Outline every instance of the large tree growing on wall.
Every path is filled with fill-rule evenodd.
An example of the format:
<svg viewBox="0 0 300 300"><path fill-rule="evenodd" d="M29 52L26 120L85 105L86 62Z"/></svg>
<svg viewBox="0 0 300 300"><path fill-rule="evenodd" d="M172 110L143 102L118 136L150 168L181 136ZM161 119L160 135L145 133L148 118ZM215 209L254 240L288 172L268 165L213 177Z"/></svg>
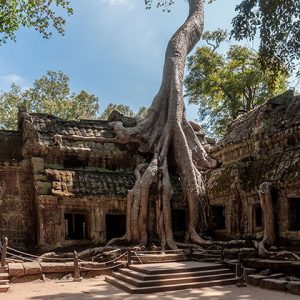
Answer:
<svg viewBox="0 0 300 300"><path fill-rule="evenodd" d="M196 227L200 223L203 230L207 225L207 206L202 171L206 170L214 165L214 161L208 157L195 132L196 126L187 122L183 97L183 85L186 57L199 40L203 31L204 21L204 0L188 0L189 10L187 19L171 38L166 50L162 81L159 89L145 118L139 121L135 127L127 128L120 122L111 123L116 133L118 141L124 143L135 143L139 145L139 151L153 154L150 163L138 165L135 171L136 182L132 190L128 191L127 212L127 230L123 239L132 242L144 245L148 244L148 206L150 187L154 182L158 186L158 205L156 212L157 234L161 242L162 247L176 248L172 233L171 210L170 201L173 193L173 189L170 179L170 159L173 159L174 171L179 175L188 206L188 235L191 243L202 244L206 241L200 236Z"/></svg>

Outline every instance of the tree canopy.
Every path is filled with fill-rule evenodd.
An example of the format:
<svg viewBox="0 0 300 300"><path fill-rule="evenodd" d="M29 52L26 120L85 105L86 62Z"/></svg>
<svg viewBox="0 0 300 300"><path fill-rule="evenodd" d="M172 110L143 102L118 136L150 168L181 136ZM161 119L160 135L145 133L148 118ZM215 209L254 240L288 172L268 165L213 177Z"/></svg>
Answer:
<svg viewBox="0 0 300 300"><path fill-rule="evenodd" d="M80 93L71 93L69 85L69 77L62 72L47 71L47 74L36 80L31 88L22 91L20 87L13 83L9 92L2 92L0 95L0 129L14 129L16 126L18 106L24 106L31 112L50 113L62 118L78 120L81 119L95 119L99 109L99 99L94 95L82 90Z"/></svg>
<svg viewBox="0 0 300 300"><path fill-rule="evenodd" d="M144 106L140 107L137 113L135 114L131 108L127 105L118 104L111 103L110 102L98 119L107 120L109 116L113 111L117 111L127 117L133 117L137 119L138 120L146 116L147 112L148 112L148 108Z"/></svg>
<svg viewBox="0 0 300 300"><path fill-rule="evenodd" d="M217 136L223 133L228 123L238 117L239 114L246 112L254 108L276 94L282 92L286 89L286 75L279 74L274 83L274 79L269 72L262 72L260 68L259 59L257 53L250 49L245 47L234 45L230 47L225 56L216 51L221 42L226 39L226 34L219 31L212 33L207 32L203 34L203 38L207 41L210 46L205 46L198 48L194 54L188 58L188 67L189 73L185 80L186 94L190 103L199 105L199 113L200 120L209 132Z"/></svg>
<svg viewBox="0 0 300 300"><path fill-rule="evenodd" d="M237 16L232 20L233 28L232 34L235 39L240 40L246 38L252 40L258 35L260 39L260 45L259 49L260 61L263 69L270 69L276 74L283 69L294 70L300 58L300 0L242 0L240 4L236 6Z"/></svg>
<svg viewBox="0 0 300 300"><path fill-rule="evenodd" d="M61 0L49 0L45 1L25 0L0 0L0 45L4 43L9 39L16 41L16 32L21 28L19 27L33 28L42 34L43 38L48 38L52 36L51 27L56 29L60 34L64 34L64 30L65 20L63 14L71 15L73 11L69 5L69 1ZM62 14L59 14L59 9L62 10Z"/></svg>
<svg viewBox="0 0 300 300"><path fill-rule="evenodd" d="M125 116L130 117L134 117L135 114L134 113L131 108L127 105L118 104L110 103L108 105L100 116L99 118L103 120L107 120L109 116L112 112L113 111L117 111Z"/></svg>

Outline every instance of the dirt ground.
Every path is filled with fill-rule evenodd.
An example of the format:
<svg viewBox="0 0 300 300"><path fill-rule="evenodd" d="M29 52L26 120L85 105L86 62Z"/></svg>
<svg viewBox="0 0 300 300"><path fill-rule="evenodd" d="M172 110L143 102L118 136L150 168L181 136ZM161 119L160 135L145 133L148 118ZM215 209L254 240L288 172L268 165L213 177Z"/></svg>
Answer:
<svg viewBox="0 0 300 300"><path fill-rule="evenodd" d="M239 288L235 286L228 286L208 288L183 290L179 291L158 293L147 295L131 295L105 282L103 276L92 279L86 279L80 282L47 280L46 282L38 281L27 283L20 283L12 285L9 292L4 294L0 294L0 299L7 300L43 300L68 300L107 299L125 300L142 299L166 299L164 300L183 299L228 300L236 299L243 300L288 300L300 300L299 296L289 294L280 292L275 292L249 286L243 288Z"/></svg>

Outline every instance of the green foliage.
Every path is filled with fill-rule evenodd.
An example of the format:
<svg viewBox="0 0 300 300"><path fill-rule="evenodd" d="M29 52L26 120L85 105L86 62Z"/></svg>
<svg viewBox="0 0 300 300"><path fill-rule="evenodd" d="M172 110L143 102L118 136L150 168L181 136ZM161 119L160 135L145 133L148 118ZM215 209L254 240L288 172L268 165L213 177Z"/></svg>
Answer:
<svg viewBox="0 0 300 300"><path fill-rule="evenodd" d="M45 1L41 0L0 0L0 45L4 43L9 39L15 41L16 39L16 32L21 28L19 27L33 28L42 34L43 38L50 38L52 34L49 28L52 27L56 29L60 34L64 34L64 30L65 20L62 16L58 14L59 9L63 11L63 14L70 15L74 12L69 5L69 1L59 0L49 0Z"/></svg>
<svg viewBox="0 0 300 300"><path fill-rule="evenodd" d="M232 36L239 41L245 38L253 40L257 34L260 38L260 46L259 50L260 60L263 69L270 69L275 75L285 69L292 71L295 69L296 63L300 58L300 0L268 0L264 1L258 0L244 0L236 7L237 15L232 21L233 27Z"/></svg>
<svg viewBox="0 0 300 300"><path fill-rule="evenodd" d="M4 92L0 93L0 129L16 129L17 116L18 110L18 106L22 106L22 93L20 87L15 84L11 84L11 90L8 92Z"/></svg>
<svg viewBox="0 0 300 300"><path fill-rule="evenodd" d="M117 111L125 116L130 117L134 117L135 114L133 112L129 106L120 104L116 104L110 103L106 108L102 114L101 114L99 118L102 120L107 120L109 116L114 110Z"/></svg>
<svg viewBox="0 0 300 300"><path fill-rule="evenodd" d="M26 107L28 111L33 112L54 114L60 118L77 120L82 119L94 119L99 109L99 98L82 90L79 94L71 93L69 85L69 77L61 72L48 71L46 75L34 82L33 87L23 91L17 85L13 84L9 92L2 92L0 95L0 129L16 129L16 124L18 107L22 106Z"/></svg>
<svg viewBox="0 0 300 300"><path fill-rule="evenodd" d="M275 82L269 72L261 72L258 54L246 47L236 45L231 47L225 56L215 51L215 47L211 47L205 46L197 49L195 53L188 58L188 67L189 73L185 80L186 94L190 103L199 105L199 113L200 120L204 125L208 131L216 136L223 134L227 124L231 121L238 117L239 114L246 112L254 108L276 94L282 92L286 89L286 77L283 73L279 74Z"/></svg>
<svg viewBox="0 0 300 300"><path fill-rule="evenodd" d="M141 106L138 111L136 115L135 116L136 119L139 120L145 118L148 112L149 108L144 106Z"/></svg>
<svg viewBox="0 0 300 300"><path fill-rule="evenodd" d="M132 111L132 110L128 105L116 104L110 103L106 108L102 114L100 115L99 119L103 120L107 120L109 116L114 110L117 111L127 117L130 117L135 118L138 120L143 119L147 115L149 108L145 107L146 106L141 106L136 114Z"/></svg>

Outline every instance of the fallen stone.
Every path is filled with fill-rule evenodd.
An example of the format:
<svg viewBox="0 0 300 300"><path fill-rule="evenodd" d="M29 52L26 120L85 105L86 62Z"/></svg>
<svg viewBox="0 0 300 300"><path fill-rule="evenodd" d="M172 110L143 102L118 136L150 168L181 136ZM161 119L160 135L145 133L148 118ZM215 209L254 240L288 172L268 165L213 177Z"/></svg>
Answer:
<svg viewBox="0 0 300 300"><path fill-rule="evenodd" d="M300 281L291 281L287 283L286 287L289 292L293 294L300 295Z"/></svg>
<svg viewBox="0 0 300 300"><path fill-rule="evenodd" d="M74 271L74 266L73 262L61 263L55 263L41 262L40 264L42 272L43 273L69 273Z"/></svg>
<svg viewBox="0 0 300 300"><path fill-rule="evenodd" d="M256 286L260 286L261 281L266 278L267 278L267 276L256 274L252 274L254 275L248 275L246 278L246 282L251 285Z"/></svg>
<svg viewBox="0 0 300 300"><path fill-rule="evenodd" d="M260 287L264 289L279 291L286 291L286 286L288 282L288 281L282 279L278 279L266 278L268 279L263 279L260 284Z"/></svg>
<svg viewBox="0 0 300 300"><path fill-rule="evenodd" d="M20 277L25 275L25 271L22 263L9 263L8 266L9 276L12 277Z"/></svg>
<svg viewBox="0 0 300 300"><path fill-rule="evenodd" d="M278 273L276 274L268 275L264 275L258 274L248 275L246 278L246 282L251 285L258 286L260 286L262 280L267 279L276 279L281 277L284 276L282 273Z"/></svg>
<svg viewBox="0 0 300 300"><path fill-rule="evenodd" d="M41 271L41 267L39 263L37 262L24 262L23 265L25 272L24 276L25 275L32 275L39 274L43 273Z"/></svg>

